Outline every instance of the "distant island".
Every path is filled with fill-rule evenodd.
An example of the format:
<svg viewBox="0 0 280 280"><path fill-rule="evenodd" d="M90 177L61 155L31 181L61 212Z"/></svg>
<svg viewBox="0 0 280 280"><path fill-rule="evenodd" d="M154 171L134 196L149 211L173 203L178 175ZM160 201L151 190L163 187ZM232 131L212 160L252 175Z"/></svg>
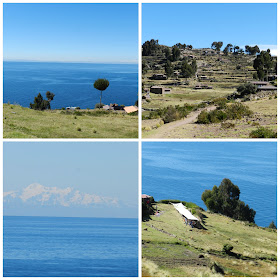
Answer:
<svg viewBox="0 0 280 280"><path fill-rule="evenodd" d="M224 179L218 187L214 186L212 191L208 190L203 193L202 198L210 210L206 211L192 202L168 199L156 202L153 197L147 194L142 194L142 276L155 277L194 277L235 276L233 277L248 276L277 277L277 230L273 220L267 228L257 226L254 222L255 211L239 199L240 189L228 179ZM215 208L215 200L220 202L219 209ZM226 213L230 208L233 212Z"/></svg>

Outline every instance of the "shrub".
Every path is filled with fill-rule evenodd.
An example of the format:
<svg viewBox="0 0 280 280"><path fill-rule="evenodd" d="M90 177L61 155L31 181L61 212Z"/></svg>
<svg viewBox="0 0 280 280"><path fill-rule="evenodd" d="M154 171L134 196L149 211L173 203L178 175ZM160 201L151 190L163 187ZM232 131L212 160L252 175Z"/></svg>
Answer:
<svg viewBox="0 0 280 280"><path fill-rule="evenodd" d="M65 107L62 107L61 110L65 110Z"/></svg>
<svg viewBox="0 0 280 280"><path fill-rule="evenodd" d="M78 126L77 131L81 131L81 128L79 127Z"/></svg>
<svg viewBox="0 0 280 280"><path fill-rule="evenodd" d="M249 109L249 107L240 103L235 103L227 107L226 112L228 120L229 119L240 119L242 117L246 116L250 116L254 113Z"/></svg>
<svg viewBox="0 0 280 280"><path fill-rule="evenodd" d="M257 87L251 83L245 83L247 84L240 85L237 89L238 94L239 92L240 97L244 97L245 95L254 94L256 93L257 89Z"/></svg>
<svg viewBox="0 0 280 280"><path fill-rule="evenodd" d="M269 228L273 229L277 229L277 228L273 221L272 221L268 227Z"/></svg>
<svg viewBox="0 0 280 280"><path fill-rule="evenodd" d="M225 98L217 98L213 100L213 102L217 107L218 105L218 109L225 109L226 107L226 105L229 101Z"/></svg>
<svg viewBox="0 0 280 280"><path fill-rule="evenodd" d="M95 105L95 109L99 109L103 108L104 104L103 103L99 104L101 103L98 103Z"/></svg>
<svg viewBox="0 0 280 280"><path fill-rule="evenodd" d="M249 135L250 138L277 138L277 133L272 131L272 130L269 129L264 127L259 127L258 129L251 131L251 133Z"/></svg>
<svg viewBox="0 0 280 280"><path fill-rule="evenodd" d="M229 244L224 244L223 247L222 252L228 254L230 254L233 249L233 246Z"/></svg>
<svg viewBox="0 0 280 280"><path fill-rule="evenodd" d="M180 119L180 115L179 112L174 108L175 107L169 106L166 111L163 117L163 118L164 123L169 123Z"/></svg>

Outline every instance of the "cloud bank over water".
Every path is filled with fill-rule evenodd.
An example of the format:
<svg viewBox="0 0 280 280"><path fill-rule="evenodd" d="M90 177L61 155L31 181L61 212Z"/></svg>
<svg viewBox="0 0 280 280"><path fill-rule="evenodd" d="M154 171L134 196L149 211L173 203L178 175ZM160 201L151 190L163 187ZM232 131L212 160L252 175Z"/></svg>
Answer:
<svg viewBox="0 0 280 280"><path fill-rule="evenodd" d="M132 211L137 209L137 205L130 202L122 201L115 197L103 196L91 193L84 193L77 189L69 187L65 188L49 187L43 186L37 183L34 183L19 191L12 191L4 192L3 197L4 211L4 215L43 216L62 216L109 217L122 217L124 212Z"/></svg>

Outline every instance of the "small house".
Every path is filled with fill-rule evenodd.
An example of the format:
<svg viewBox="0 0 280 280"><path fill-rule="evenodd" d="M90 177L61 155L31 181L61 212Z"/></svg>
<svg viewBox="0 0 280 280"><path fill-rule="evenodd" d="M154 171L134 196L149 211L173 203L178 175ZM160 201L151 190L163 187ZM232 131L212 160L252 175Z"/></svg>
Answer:
<svg viewBox="0 0 280 280"><path fill-rule="evenodd" d="M201 75L199 78L202 80L207 80L209 78L205 75Z"/></svg>
<svg viewBox="0 0 280 280"><path fill-rule="evenodd" d="M163 74L154 74L152 77L152 79L157 80L167 80L167 76Z"/></svg>
<svg viewBox="0 0 280 280"><path fill-rule="evenodd" d="M138 107L134 106L126 106L125 108L124 106L124 110L126 113L130 113L137 112L138 111Z"/></svg>
<svg viewBox="0 0 280 280"><path fill-rule="evenodd" d="M146 202L144 203L149 204L151 203L151 199L152 197L148 195L144 194L142 194L141 198L142 196L142 202Z"/></svg>
<svg viewBox="0 0 280 280"><path fill-rule="evenodd" d="M174 207L181 215L183 217L186 224L186 225L190 225L192 227L200 227L200 224L199 219L192 215L192 213L181 203L174 203L173 205Z"/></svg>
<svg viewBox="0 0 280 280"><path fill-rule="evenodd" d="M110 106L108 105L104 105L103 108L105 110L110 110Z"/></svg>
<svg viewBox="0 0 280 280"><path fill-rule="evenodd" d="M251 81L251 84L256 85L258 87L266 86L269 85L269 82L265 81Z"/></svg>
<svg viewBox="0 0 280 280"><path fill-rule="evenodd" d="M171 93L171 89L169 88L165 88L158 86L153 86L150 88L150 92L156 94L166 94Z"/></svg>
<svg viewBox="0 0 280 280"><path fill-rule="evenodd" d="M257 91L273 91L277 90L277 87L271 85L267 85L265 86L261 86L257 88Z"/></svg>

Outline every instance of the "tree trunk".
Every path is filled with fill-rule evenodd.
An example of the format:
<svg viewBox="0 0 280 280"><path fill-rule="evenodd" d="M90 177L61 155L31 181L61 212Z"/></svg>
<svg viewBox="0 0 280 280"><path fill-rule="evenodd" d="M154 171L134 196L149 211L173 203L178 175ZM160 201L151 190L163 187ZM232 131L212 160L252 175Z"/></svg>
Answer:
<svg viewBox="0 0 280 280"><path fill-rule="evenodd" d="M100 99L100 105L99 109L101 109L101 102L102 96L102 92L101 90Z"/></svg>

